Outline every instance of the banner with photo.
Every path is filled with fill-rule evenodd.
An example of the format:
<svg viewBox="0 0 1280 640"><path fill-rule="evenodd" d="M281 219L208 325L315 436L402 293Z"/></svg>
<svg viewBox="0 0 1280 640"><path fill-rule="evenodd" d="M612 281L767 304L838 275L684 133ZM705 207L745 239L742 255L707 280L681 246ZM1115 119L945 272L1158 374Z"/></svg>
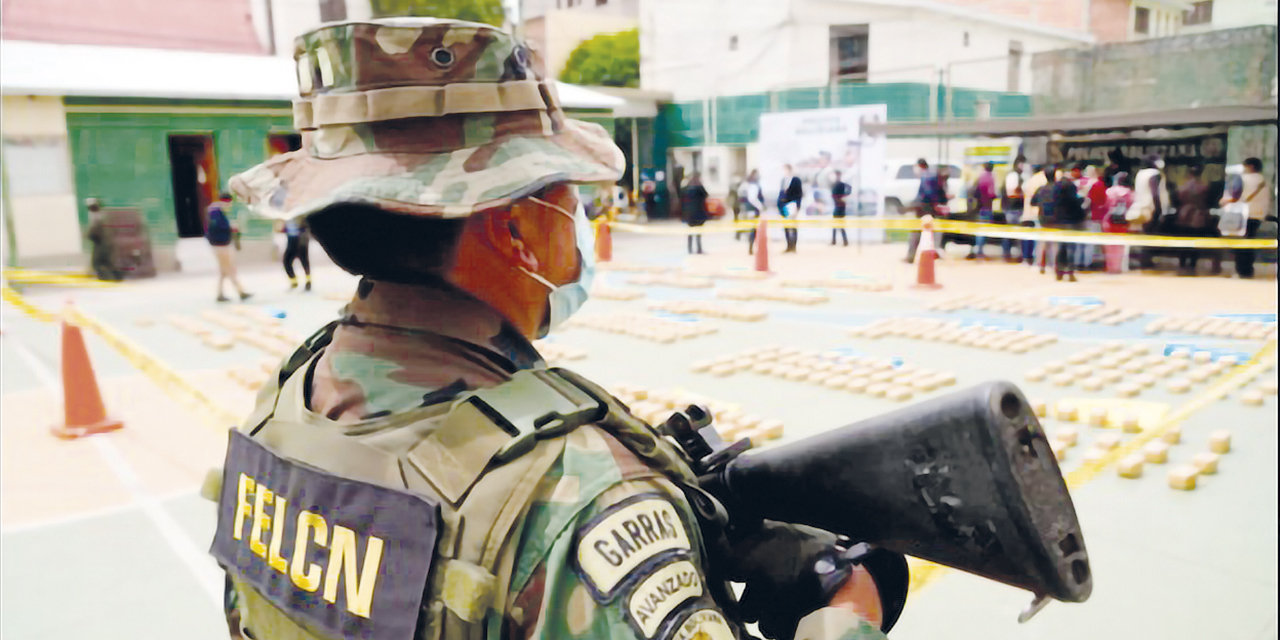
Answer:
<svg viewBox="0 0 1280 640"><path fill-rule="evenodd" d="M851 186L852 192L847 201L847 217L884 217L884 180L886 140L883 134L868 135L864 125L886 122L888 105L863 105L863 106L764 114L760 118L760 164L761 185L769 209L775 209L784 174L783 165L791 165L794 175L800 178L804 191L800 218L830 217L834 208L831 191L838 171L841 180ZM884 232L879 229L861 229L856 231L862 241L876 242L883 240Z"/></svg>

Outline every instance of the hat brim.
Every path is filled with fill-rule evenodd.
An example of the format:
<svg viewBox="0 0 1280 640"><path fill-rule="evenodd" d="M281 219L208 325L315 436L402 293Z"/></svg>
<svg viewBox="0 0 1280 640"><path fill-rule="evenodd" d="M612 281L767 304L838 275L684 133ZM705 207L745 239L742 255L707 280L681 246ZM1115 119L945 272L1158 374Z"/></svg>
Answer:
<svg viewBox="0 0 1280 640"><path fill-rule="evenodd" d="M489 209L498 208L557 183L586 183L613 182L620 178L626 160L602 126L568 119L561 131L547 135L518 135L496 140L482 146L428 153L388 153L370 152L331 158L316 158L306 148L278 156L231 179L230 188L256 214L270 219L288 220L306 216L338 204L367 204L397 213L438 218L461 218Z"/></svg>

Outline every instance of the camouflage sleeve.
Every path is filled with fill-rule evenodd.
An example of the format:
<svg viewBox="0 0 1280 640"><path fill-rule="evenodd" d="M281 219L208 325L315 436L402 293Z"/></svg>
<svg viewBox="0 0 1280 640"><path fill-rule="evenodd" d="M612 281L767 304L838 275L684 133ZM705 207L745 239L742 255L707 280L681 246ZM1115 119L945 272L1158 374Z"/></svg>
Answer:
<svg viewBox="0 0 1280 640"><path fill-rule="evenodd" d="M715 604L707 588L695 520L678 489L665 479L653 477L622 481L600 494L554 542L526 585L513 599L515 615L508 621L507 639L556 638L583 640L637 639L734 640L739 637L735 627Z"/></svg>
<svg viewBox="0 0 1280 640"><path fill-rule="evenodd" d="M682 492L671 482L643 464L614 439L591 427L575 431L569 438L564 457L548 474L524 525L501 636L505 640L548 638L572 640L654 639L727 640L749 637L714 603L705 578L700 531ZM851 613L826 607L807 619L800 629L812 629L809 640L884 640L884 636Z"/></svg>

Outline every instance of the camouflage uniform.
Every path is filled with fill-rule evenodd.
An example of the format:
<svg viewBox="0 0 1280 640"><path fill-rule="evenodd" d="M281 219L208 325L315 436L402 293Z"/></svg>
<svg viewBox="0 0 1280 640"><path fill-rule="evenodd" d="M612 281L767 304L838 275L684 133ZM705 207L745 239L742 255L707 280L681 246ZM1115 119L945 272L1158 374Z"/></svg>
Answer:
<svg viewBox="0 0 1280 640"><path fill-rule="evenodd" d="M553 184L614 181L621 172L622 155L601 127L565 119L552 85L539 81L530 69L527 50L499 30L476 24L427 20L388 20L324 26L299 38L297 52L302 99L295 106L296 121L303 132L303 149L276 157L230 181L232 189L260 215L291 220L342 203L370 204L390 212L438 218L458 218L504 206ZM696 519L673 478L688 472L660 447L642 456L607 426L587 423L559 437L563 445L536 486L507 543L514 548L506 591L480 618L484 638L644 638L723 640L739 637L742 627L718 608L703 571L703 547ZM490 307L446 286L410 285L364 280L327 345L292 377L305 380L307 411L339 427L359 431L362 425L445 403L465 392L502 386L517 372L545 368L535 349ZM838 631L797 637L855 639L884 637L856 617L844 618ZM268 385L244 431L251 433L286 392ZM235 617L241 604L232 596L229 615ZM276 640L258 629L257 640Z"/></svg>
<svg viewBox="0 0 1280 640"><path fill-rule="evenodd" d="M609 433L597 427L580 428L568 436L568 445L538 490L521 534L502 640L545 638L594 640L649 637L631 621L625 586L636 587L647 575L629 577L620 597L602 602L593 597L589 584L574 568L575 536L603 513L640 496L658 496L674 505L692 544L687 553L671 557L667 567L687 559L696 573L694 580L704 584L698 527L682 493L670 480L646 465ZM524 367L542 366L538 354L483 304L437 289L377 282L345 309L346 318L358 318L362 326L340 326L317 364L312 391L313 410L338 421L355 421L417 406L444 388L460 389L498 384L503 377L488 367L440 349L408 332L421 331L457 339ZM668 620L668 637L717 639L719 609L703 587L698 595L682 603L673 618L692 621L687 634L679 635L680 629ZM811 637L851 640L884 638L879 630L860 622L833 635ZM695 635L700 622L707 636Z"/></svg>

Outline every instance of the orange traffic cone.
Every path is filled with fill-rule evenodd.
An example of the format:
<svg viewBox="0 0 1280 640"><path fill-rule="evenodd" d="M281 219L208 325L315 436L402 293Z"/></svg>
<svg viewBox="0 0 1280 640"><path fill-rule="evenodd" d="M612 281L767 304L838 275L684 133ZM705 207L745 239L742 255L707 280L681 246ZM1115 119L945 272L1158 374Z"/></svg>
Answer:
<svg viewBox="0 0 1280 640"><path fill-rule="evenodd" d="M935 262L937 255L933 234L933 220L932 216L927 215L921 218L921 238L917 253L918 263L917 282L913 287L918 288L938 289L942 286L935 281Z"/></svg>
<svg viewBox="0 0 1280 640"><path fill-rule="evenodd" d="M765 219L761 217L756 231L755 244L755 271L765 273L769 272L767 241L767 224Z"/></svg>
<svg viewBox="0 0 1280 640"><path fill-rule="evenodd" d="M123 427L122 421L107 418L99 389L80 327L69 322L64 318L62 325L62 372L64 392L65 424L52 427L51 431L55 437L68 440L90 435L118 430Z"/></svg>
<svg viewBox="0 0 1280 640"><path fill-rule="evenodd" d="M610 225L608 219L602 219L597 225L595 242L596 256L597 262L609 262L612 258L612 245Z"/></svg>

